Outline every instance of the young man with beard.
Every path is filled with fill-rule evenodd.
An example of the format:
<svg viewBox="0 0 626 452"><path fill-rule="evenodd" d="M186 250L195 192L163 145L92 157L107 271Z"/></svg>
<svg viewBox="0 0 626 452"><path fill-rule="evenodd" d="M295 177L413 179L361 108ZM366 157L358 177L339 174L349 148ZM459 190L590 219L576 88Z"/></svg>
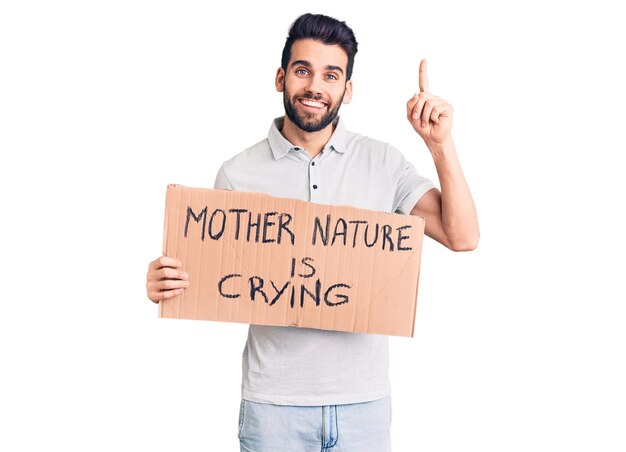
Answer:
<svg viewBox="0 0 626 452"><path fill-rule="evenodd" d="M420 175L398 150L385 143L347 131L337 115L341 104L350 102L352 95L352 71L357 45L353 32L345 23L326 16L306 14L297 19L291 27L275 82L277 91L283 93L285 116L273 120L267 138L224 162L217 175L215 188L264 193L280 197L422 216L426 219L425 234L455 251L475 249L479 236L478 223L473 201L459 164L451 134L452 108L446 101L429 93L425 60L420 63L419 83L420 91L407 102L407 119L431 151L442 190ZM297 328L250 325L243 356L243 374L239 429L241 451L385 451L390 449L391 400L388 373L388 336ZM150 264L147 280L148 297L155 302L177 295L189 285L180 263L175 259L163 256Z"/></svg>

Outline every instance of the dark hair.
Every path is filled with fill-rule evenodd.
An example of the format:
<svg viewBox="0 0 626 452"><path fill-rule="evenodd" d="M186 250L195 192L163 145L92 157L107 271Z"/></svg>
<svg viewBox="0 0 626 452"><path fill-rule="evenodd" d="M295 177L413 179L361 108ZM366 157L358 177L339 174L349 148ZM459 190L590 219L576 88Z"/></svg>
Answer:
<svg viewBox="0 0 626 452"><path fill-rule="evenodd" d="M346 53L348 57L347 74L347 81L351 78L354 63L354 59L358 49L358 44L356 40L352 29L343 22L331 17L319 14L313 14L307 13L297 18L295 22L290 26L289 33L282 54L281 68L286 71L291 55L291 49L294 42L301 39L314 39L328 45L339 45Z"/></svg>

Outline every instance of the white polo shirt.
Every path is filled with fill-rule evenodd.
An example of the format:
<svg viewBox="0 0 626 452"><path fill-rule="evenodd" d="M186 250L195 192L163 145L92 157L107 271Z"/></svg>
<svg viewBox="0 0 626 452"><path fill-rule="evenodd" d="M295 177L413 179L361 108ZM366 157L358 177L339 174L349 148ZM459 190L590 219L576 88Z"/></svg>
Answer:
<svg viewBox="0 0 626 452"><path fill-rule="evenodd" d="M283 198L292 198L324 204L343 205L408 215L422 195L435 186L431 181L419 175L414 167L398 150L387 144L346 130L340 117L336 119L334 132L322 152L312 159L306 150L293 145L281 135L284 117L273 120L267 138L224 162L217 175L214 187L247 192L259 192ZM243 356L242 398L256 402L289 405L312 406L356 403L379 399L391 394L388 372L389 356L388 336L330 331L305 328L250 325Z"/></svg>

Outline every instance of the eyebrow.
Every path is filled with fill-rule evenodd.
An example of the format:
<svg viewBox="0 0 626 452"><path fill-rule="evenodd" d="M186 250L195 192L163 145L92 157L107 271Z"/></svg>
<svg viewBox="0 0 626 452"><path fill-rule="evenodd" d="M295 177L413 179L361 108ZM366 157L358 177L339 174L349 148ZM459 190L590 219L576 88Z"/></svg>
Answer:
<svg viewBox="0 0 626 452"><path fill-rule="evenodd" d="M305 60L295 60L291 65L291 66L300 65L310 68L312 66L310 62ZM328 65L323 69L331 71L337 71L341 73L343 76L344 72L341 67L333 65Z"/></svg>

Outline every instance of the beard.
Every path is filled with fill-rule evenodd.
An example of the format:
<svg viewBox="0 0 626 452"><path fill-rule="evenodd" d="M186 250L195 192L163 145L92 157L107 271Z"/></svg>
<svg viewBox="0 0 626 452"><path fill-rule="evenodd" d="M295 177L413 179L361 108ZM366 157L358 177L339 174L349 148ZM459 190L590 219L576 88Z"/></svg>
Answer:
<svg viewBox="0 0 626 452"><path fill-rule="evenodd" d="M345 89L336 105L328 104L328 111L317 120L315 113L298 113L295 105L298 101L291 96L285 83L283 94L283 101L286 115L297 127L306 132L316 132L322 130L334 121L337 115L345 94ZM320 96L314 96L308 92L303 95L297 97L325 102Z"/></svg>

